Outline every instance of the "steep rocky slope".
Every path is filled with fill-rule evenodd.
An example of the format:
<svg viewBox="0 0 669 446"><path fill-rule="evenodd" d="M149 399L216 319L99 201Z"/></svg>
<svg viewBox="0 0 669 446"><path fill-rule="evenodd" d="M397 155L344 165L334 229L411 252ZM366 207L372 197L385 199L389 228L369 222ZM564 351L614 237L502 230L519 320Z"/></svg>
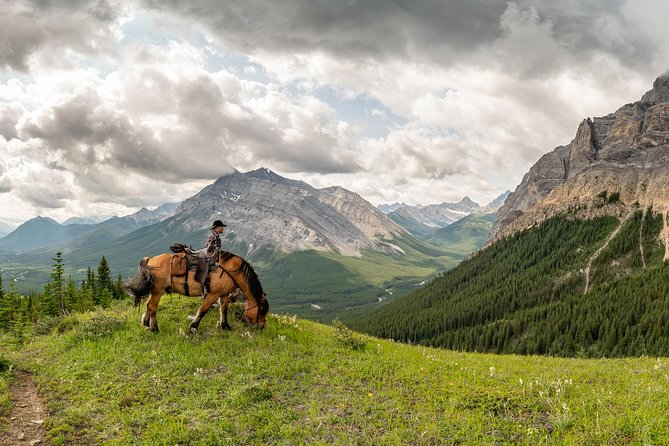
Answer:
<svg viewBox="0 0 669 446"><path fill-rule="evenodd" d="M634 205L651 206L658 211L665 212L669 207L669 73L655 80L652 89L637 102L625 105L615 112L603 117L584 119L578 127L575 138L567 146L560 146L545 155L531 168L515 191L510 195L499 211L496 222L491 231L491 241L532 225L560 212L571 209L586 217L607 214L623 215ZM619 198L609 204L604 197L604 191L607 197L617 193Z"/></svg>

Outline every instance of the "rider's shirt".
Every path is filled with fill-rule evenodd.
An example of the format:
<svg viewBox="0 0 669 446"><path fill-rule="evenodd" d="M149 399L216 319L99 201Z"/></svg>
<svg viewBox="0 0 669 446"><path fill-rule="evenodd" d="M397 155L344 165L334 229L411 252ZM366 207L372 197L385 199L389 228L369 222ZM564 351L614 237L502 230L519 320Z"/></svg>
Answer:
<svg viewBox="0 0 669 446"><path fill-rule="evenodd" d="M208 238L205 244L205 249L207 253L211 253L215 252L221 248L221 240L219 234L215 232L212 228L209 233Z"/></svg>

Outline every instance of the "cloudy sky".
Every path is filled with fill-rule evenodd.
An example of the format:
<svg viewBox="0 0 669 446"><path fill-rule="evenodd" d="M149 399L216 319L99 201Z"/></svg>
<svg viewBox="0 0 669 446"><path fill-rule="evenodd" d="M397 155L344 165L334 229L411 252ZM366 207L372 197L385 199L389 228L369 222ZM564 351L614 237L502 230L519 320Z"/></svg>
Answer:
<svg viewBox="0 0 669 446"><path fill-rule="evenodd" d="M571 141L582 118L612 113L623 104L636 101L669 66L669 35L666 31L667 0L455 0L160 0L10 0L0 2L0 221L24 220L39 214L62 221L71 216L126 215L140 208L184 200L226 173L267 167L282 175L322 187L340 184L376 204L400 201L425 204L458 200L467 195L483 205L507 189L514 189L530 166L544 153Z"/></svg>

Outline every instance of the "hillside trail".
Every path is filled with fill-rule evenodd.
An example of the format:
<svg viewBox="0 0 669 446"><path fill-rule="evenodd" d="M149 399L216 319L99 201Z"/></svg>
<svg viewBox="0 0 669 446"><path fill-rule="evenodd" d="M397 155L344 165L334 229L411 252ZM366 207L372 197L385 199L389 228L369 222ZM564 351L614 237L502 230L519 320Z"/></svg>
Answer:
<svg viewBox="0 0 669 446"><path fill-rule="evenodd" d="M627 220L634 214L631 210L620 222L620 223L609 235L602 246L591 256L584 271L586 282L585 288L583 294L587 294L589 287L590 272L591 266L593 262L608 245L610 242L618 233Z"/></svg>
<svg viewBox="0 0 669 446"><path fill-rule="evenodd" d="M663 259L664 261L669 260L669 226L667 220L669 211L665 211L663 214L663 228L661 232L661 237L664 243L665 249L665 253Z"/></svg>
<svg viewBox="0 0 669 446"><path fill-rule="evenodd" d="M29 373L18 370L16 374L15 380L11 387L11 399L13 407L9 415L10 426L7 432L0 432L0 446L35 446L44 444L44 430L43 425L46 414L46 410Z"/></svg>

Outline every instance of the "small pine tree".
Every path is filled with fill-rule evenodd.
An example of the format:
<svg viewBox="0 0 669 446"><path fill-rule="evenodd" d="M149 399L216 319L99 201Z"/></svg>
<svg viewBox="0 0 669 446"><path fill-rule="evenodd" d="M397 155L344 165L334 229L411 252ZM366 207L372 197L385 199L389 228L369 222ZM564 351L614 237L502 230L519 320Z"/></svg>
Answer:
<svg viewBox="0 0 669 446"><path fill-rule="evenodd" d="M65 298L67 305L67 309L77 311L77 299L78 301L77 294L76 286L70 274L65 291Z"/></svg>
<svg viewBox="0 0 669 446"><path fill-rule="evenodd" d="M100 296L101 296L99 305L103 308L109 308L111 304L113 297L112 293L109 289L105 288L103 288L101 293Z"/></svg>
<svg viewBox="0 0 669 446"><path fill-rule="evenodd" d="M123 283L121 274L119 273L116 281L113 286L113 291L112 289L114 299L119 300L125 298L127 294L125 292L123 288Z"/></svg>
<svg viewBox="0 0 669 446"><path fill-rule="evenodd" d="M44 289L44 296L42 300L41 311L40 311L42 315L53 316L66 313L64 277L64 268L62 256L62 252L58 251L53 259L55 261L51 274L51 282L46 285Z"/></svg>
<svg viewBox="0 0 669 446"><path fill-rule="evenodd" d="M113 285L110 273L110 269L106 259L103 255L97 269L97 282L100 292L105 289L112 291Z"/></svg>
<svg viewBox="0 0 669 446"><path fill-rule="evenodd" d="M5 305L6 305L4 287L3 289L2 275L0 275L0 330L4 330L8 327L7 322L8 315L6 314Z"/></svg>
<svg viewBox="0 0 669 446"><path fill-rule="evenodd" d="M93 310L95 306L93 299L93 290L90 288L82 287L79 291L77 295L77 310L80 312L85 312Z"/></svg>

